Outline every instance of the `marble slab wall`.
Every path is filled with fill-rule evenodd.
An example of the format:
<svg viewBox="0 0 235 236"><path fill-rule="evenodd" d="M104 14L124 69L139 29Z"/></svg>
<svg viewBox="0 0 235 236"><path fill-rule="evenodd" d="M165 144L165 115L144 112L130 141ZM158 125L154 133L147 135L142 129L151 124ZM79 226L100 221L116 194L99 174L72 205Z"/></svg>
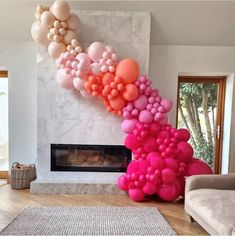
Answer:
<svg viewBox="0 0 235 236"><path fill-rule="evenodd" d="M55 80L56 67L54 62L46 53L39 50L38 59L38 139L37 162L37 180L61 182L74 181L84 183L116 183L120 173L76 172L50 172L50 143L65 144L123 144L124 135L120 130L121 119L107 112L106 111L101 101L97 99L86 100L77 93L68 91L60 88ZM120 59L127 57L134 58L138 61L142 72L148 74L150 37L150 13L133 12L75 11L81 18L81 38L83 45L88 46L91 42L100 41L113 46L117 51Z"/></svg>

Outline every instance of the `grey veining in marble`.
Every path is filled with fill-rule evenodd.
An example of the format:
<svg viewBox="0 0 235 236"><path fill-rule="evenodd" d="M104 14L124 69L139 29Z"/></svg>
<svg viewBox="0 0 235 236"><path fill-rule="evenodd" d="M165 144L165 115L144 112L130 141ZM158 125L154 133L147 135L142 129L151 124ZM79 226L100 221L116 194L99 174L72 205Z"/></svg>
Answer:
<svg viewBox="0 0 235 236"><path fill-rule="evenodd" d="M85 172L50 172L50 143L79 144L123 144L124 135L121 131L120 127L121 123L121 118L107 112L104 107L101 101L97 99L86 100L77 93L65 90L59 87L55 79L56 67L53 59L49 57L45 50L39 49L38 62L38 139L37 172L38 180L55 181L76 181L94 184L116 184L117 180L121 173ZM141 72L148 74L150 35L150 13L134 12L116 12L94 11L74 11L81 17L81 40L86 47L92 42L97 41L102 41L114 47L117 51L120 59L127 57L135 58L138 61L141 68Z"/></svg>

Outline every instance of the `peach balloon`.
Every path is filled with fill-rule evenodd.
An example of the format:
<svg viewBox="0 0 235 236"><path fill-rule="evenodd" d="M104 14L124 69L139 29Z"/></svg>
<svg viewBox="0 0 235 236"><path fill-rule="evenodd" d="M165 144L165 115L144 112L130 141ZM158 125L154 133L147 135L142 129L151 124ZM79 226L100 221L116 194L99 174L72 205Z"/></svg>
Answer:
<svg viewBox="0 0 235 236"><path fill-rule="evenodd" d="M43 25L44 26L48 28L51 28L53 26L55 19L54 15L49 11L46 11L42 13L40 18L41 22Z"/></svg>
<svg viewBox="0 0 235 236"><path fill-rule="evenodd" d="M60 54L66 51L66 48L64 44L62 43L55 42L51 42L48 47L48 52L52 57L57 58L61 55Z"/></svg>
<svg viewBox="0 0 235 236"><path fill-rule="evenodd" d="M116 71L116 76L120 76L125 84L133 83L137 78L139 74L139 67L138 63L135 60L127 58L122 60L117 64Z"/></svg>
<svg viewBox="0 0 235 236"><path fill-rule="evenodd" d="M124 107L126 102L125 101L121 96L118 96L116 99L110 100L110 104L112 108L116 110L120 110Z"/></svg>
<svg viewBox="0 0 235 236"><path fill-rule="evenodd" d="M36 21L32 24L31 29L31 34L34 40L39 44L44 45L42 46L47 46L49 43L50 42L47 37L47 32L48 34L46 27L44 27L40 21Z"/></svg>
<svg viewBox="0 0 235 236"><path fill-rule="evenodd" d="M62 21L66 21L69 18L70 14L70 9L69 5L66 1L62 0L56 0L52 5L50 9L50 10L58 20Z"/></svg>
<svg viewBox="0 0 235 236"><path fill-rule="evenodd" d="M67 45L69 45L73 39L78 39L78 34L76 32L69 30L68 29L64 37L64 43Z"/></svg>
<svg viewBox="0 0 235 236"><path fill-rule="evenodd" d="M123 93L122 94L124 99L128 100L126 101L131 101L135 100L138 96L138 88L133 84L127 84Z"/></svg>
<svg viewBox="0 0 235 236"><path fill-rule="evenodd" d="M78 30L78 29L80 25L80 21L79 17L75 14L71 14L68 20L67 21L68 28L72 30Z"/></svg>

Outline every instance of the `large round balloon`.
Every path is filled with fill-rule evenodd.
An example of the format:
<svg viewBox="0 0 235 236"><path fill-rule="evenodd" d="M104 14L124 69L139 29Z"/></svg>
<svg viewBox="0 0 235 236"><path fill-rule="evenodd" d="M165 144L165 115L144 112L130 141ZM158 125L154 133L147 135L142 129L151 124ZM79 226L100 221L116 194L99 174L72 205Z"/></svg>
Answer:
<svg viewBox="0 0 235 236"><path fill-rule="evenodd" d="M66 21L69 18L70 14L70 8L68 3L64 0L56 0L52 5L50 9L50 10L58 20L62 21Z"/></svg>
<svg viewBox="0 0 235 236"><path fill-rule="evenodd" d="M213 173L212 170L208 164L203 161L199 159L193 158L189 164L187 166L187 170L186 175L189 176L194 175L207 174L211 174Z"/></svg>
<svg viewBox="0 0 235 236"><path fill-rule="evenodd" d="M62 53L66 51L66 48L64 44L62 43L55 42L51 42L48 47L48 52L52 57L56 59L56 58L60 58L59 57Z"/></svg>
<svg viewBox="0 0 235 236"><path fill-rule="evenodd" d="M42 46L47 46L49 43L50 42L47 37L47 29L40 21L36 21L32 24L31 29L31 34L34 40L39 44L44 45Z"/></svg>
<svg viewBox="0 0 235 236"><path fill-rule="evenodd" d="M118 64L116 68L116 75L121 77L122 78L124 83L126 84L133 83L137 78L139 74L139 67L138 63L135 60L127 58L122 60L118 63Z"/></svg>

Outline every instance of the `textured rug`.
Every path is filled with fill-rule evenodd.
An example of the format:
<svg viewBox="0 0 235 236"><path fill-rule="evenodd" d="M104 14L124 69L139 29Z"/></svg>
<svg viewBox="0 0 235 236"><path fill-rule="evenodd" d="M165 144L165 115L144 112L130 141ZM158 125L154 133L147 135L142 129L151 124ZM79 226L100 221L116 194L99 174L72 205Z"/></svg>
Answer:
<svg viewBox="0 0 235 236"><path fill-rule="evenodd" d="M10 223L0 234L1 235L176 235L175 232L156 208L144 207L53 207L43 207L27 208Z"/></svg>

